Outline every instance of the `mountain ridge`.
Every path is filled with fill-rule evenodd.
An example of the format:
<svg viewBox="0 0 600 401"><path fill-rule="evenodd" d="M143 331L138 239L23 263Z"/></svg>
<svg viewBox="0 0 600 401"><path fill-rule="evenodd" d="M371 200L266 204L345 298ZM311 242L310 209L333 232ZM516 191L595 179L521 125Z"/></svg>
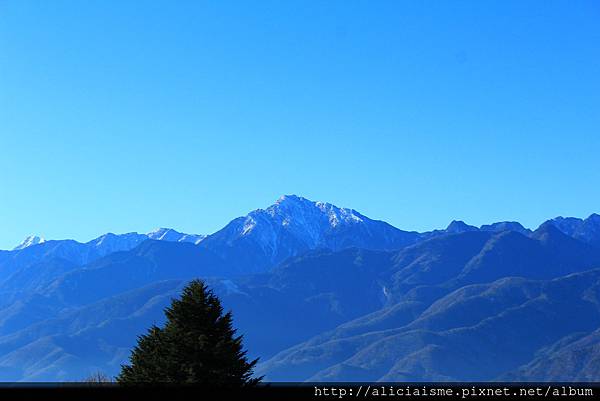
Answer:
<svg viewBox="0 0 600 401"><path fill-rule="evenodd" d="M423 232L401 230L381 220L372 220L353 209L341 207L322 201L313 201L298 195L283 195L268 207L251 211L247 215L236 218L215 233L207 235L182 233L170 228L158 228L145 234L134 232L119 234L107 233L87 242L75 241L81 244L102 244L103 239L110 238L113 242L117 239L139 243L146 239L163 240L199 244L209 237L220 236L229 231L234 231L228 242L234 242L239 237L252 236L253 231L268 226L256 237L261 237L259 244L264 248L274 252L274 226L281 226L292 232L297 241L307 249L316 249L322 246L330 245L330 249L339 249L339 244L328 242L327 233L335 229L338 225L346 227L366 222L380 223L387 226L387 232L393 232L397 238L388 239L387 249L391 249L435 236L453 234L468 231L515 231L525 235L530 235L536 232L515 221L502 221L476 226L470 225L461 220L452 220L446 228ZM600 246L600 214L593 213L586 218L568 217L559 216L545 221L538 226L536 230L550 224L569 236L595 246ZM27 237L11 251L16 251L48 242L44 237L32 235ZM271 254L271 258L278 262L282 261L282 257ZM73 241L75 240L51 240L55 241Z"/></svg>
<svg viewBox="0 0 600 401"><path fill-rule="evenodd" d="M136 245L147 239L171 241L174 242L191 242L196 244L206 237L206 235L182 233L170 228L158 228L145 234L141 234L137 232L132 232L117 234L110 232L101 235L87 242L82 242L71 239L55 240L51 241L74 241L80 244L88 244L98 246L102 244L106 240L115 242L119 240L135 242ZM10 251L18 251L33 246L42 244L48 241L44 237L33 235L29 235L22 242Z"/></svg>
<svg viewBox="0 0 600 401"><path fill-rule="evenodd" d="M591 271L600 267L600 247L595 245L597 217L548 220L532 231L515 222L499 222L475 227L456 219L442 229L423 233L404 231L350 209L287 194L270 206L237 218L215 233L206 237L180 233L170 229L158 229L148 233L105 234L85 244L70 240L52 240L13 251L0 251L0 377L12 380L77 380L100 369L114 375L139 336L150 324L163 322L162 310L189 280L199 277L206 281L234 315L234 323L243 335L252 357L261 357L260 372L275 380L441 380L468 379L557 377L557 366L578 357L584 350L592 353L583 370L569 364L572 377L593 377L596 345L600 337L593 332L600 324L595 305L600 305L600 280ZM513 358L503 336L513 335L510 330L531 334L532 340L523 344L524 358ZM469 343L490 362L495 349L486 336L499 342L499 369L487 367L469 356ZM544 337L528 319L551 331L551 316L562 319L563 327ZM576 316L592 315L587 325L568 322L569 307ZM468 363L454 365L443 362L465 357ZM480 368L470 371L469 364Z"/></svg>

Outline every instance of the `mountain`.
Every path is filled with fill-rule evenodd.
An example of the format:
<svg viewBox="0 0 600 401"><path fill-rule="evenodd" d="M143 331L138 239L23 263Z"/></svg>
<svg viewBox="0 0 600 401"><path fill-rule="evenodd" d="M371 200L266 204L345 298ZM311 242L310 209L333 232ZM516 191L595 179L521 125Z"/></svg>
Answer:
<svg viewBox="0 0 600 401"><path fill-rule="evenodd" d="M9 276L17 271L21 274L32 266L41 264L45 261L60 259L77 266L85 265L105 256L116 252L130 250L149 239L176 242L185 242L198 243L205 237L201 235L186 234L170 229L161 228L146 234L131 233L119 234L107 233L86 243L82 243L72 240L43 240L38 237L29 237L20 245L12 251L0 251L0 283Z"/></svg>
<svg viewBox="0 0 600 401"><path fill-rule="evenodd" d="M191 278L203 278L220 298L226 310L232 310L235 323L252 358L260 357L259 372L271 380L543 380L549 378L584 380L600 378L596 367L600 319L600 251L593 241L596 218L552 220L532 232L516 222L500 222L476 227L457 220L444 229L422 234L399 230L386 223L370 219L356 211L291 195L280 198L275 204L234 220L211 236L190 235L164 228L145 234L106 234L84 244L71 240L43 242L12 251L0 251L0 378L7 381L30 380L36 381L79 380L98 370L114 376L138 338L150 325L164 322L163 310Z"/></svg>
<svg viewBox="0 0 600 401"><path fill-rule="evenodd" d="M514 231L524 235L529 235L532 231L524 227L520 223L516 222L510 222L506 221L504 222L498 222L487 225L482 225L480 228L481 231L490 231L494 232L507 231Z"/></svg>
<svg viewBox="0 0 600 401"><path fill-rule="evenodd" d="M551 225L555 227L565 234L594 246L600 247L600 215L596 214L592 214L588 218L584 219L569 217L565 218L563 217L559 217L546 221L542 226L547 225Z"/></svg>
<svg viewBox="0 0 600 401"><path fill-rule="evenodd" d="M94 249L95 253L100 257L116 252L133 249L144 241L148 239L147 235L135 233L118 234L108 233L86 243L89 248ZM85 262L92 261L91 259Z"/></svg>
<svg viewBox="0 0 600 401"><path fill-rule="evenodd" d="M564 382L571 381L596 382L600 376L600 328L590 333L581 332L568 335L540 351L532 361L502 376L501 380L512 381L547 381Z"/></svg>
<svg viewBox="0 0 600 401"><path fill-rule="evenodd" d="M516 274L525 278L513 281L485 298L474 298L460 309L449 314L432 314L428 321L443 319L467 326L493 313L501 313L532 296L536 283L529 278L549 280L572 271L583 271L600 262L600 255L593 248L550 227L539 230L535 239L513 231L487 232L478 230L442 236L419 242L396 251L383 251L349 248L338 251L317 249L289 258L265 273L227 277L230 264L208 249L188 243L147 240L132 250L112 253L80 268L70 269L32 284L20 280L22 286L33 285L28 296L21 295L0 309L0 371L9 379L50 380L75 376L92 368L115 374L140 333L153 323L163 321L162 310L176 292L192 278L203 277L234 314L235 325L243 335L252 357L262 357L261 372L274 380L305 380L349 358L365 346L405 327L416 327L418 321L435 310L450 310L462 297L495 281ZM402 345L406 351L432 340L427 337ZM336 379L355 378L344 371Z"/></svg>
<svg viewBox="0 0 600 401"><path fill-rule="evenodd" d="M404 320L397 318L406 314L410 307L406 302L387 309L368 319L362 318L355 322L346 323L335 330L284 351L259 366L258 373L267 375L266 380L357 381L485 381L497 379L534 359L542 349L573 333L590 333L600 326L600 309L597 296L600 285L600 269L544 281L537 281L520 278L504 278L491 283L465 286L442 297L423 310ZM374 323L380 319L398 321L390 327Z"/></svg>
<svg viewBox="0 0 600 401"><path fill-rule="evenodd" d="M102 256L109 253L121 250L131 249L147 239L159 240L175 242L189 242L197 244L205 238L205 235L191 234L185 234L169 228L158 228L146 234L139 234L135 232L122 234L118 234L108 233L101 236L86 243L89 245L99 249ZM45 238L37 236L28 236L17 246L12 251L22 250L26 248L46 242Z"/></svg>
<svg viewBox="0 0 600 401"><path fill-rule="evenodd" d="M347 322L330 332L321 334L312 339L283 351L260 365L260 374L266 374L269 380L311 380L322 370L337 364L392 333L396 332L418 320L432 305L453 304L443 299L456 299L456 297L447 298L452 292L511 277L548 280L572 273L600 267L600 252L592 247L565 235L552 227L541 227L533 239L513 231L490 232L478 231L468 231L458 234L441 236L417 243L391 255L387 263L378 263L378 274L369 280L363 279L364 284L377 283L385 297L382 308L355 320ZM495 294L485 302L479 299L458 313L453 313L451 319L456 323L481 316L478 310L487 303L496 313L501 313L507 302L518 300L514 292L508 292L506 301ZM332 376L323 376L322 380L377 380L381 378L359 369L354 372L345 370ZM430 342L436 348L435 336L427 334L425 338L411 337L411 342L402 345L407 352L418 352L417 347ZM447 380L440 376L420 377L414 372L409 376L400 380ZM512 285L518 285L516 290L528 293L530 284L516 280ZM472 380L466 375L452 378L456 380ZM377 352L390 352L380 350L378 346L373 346ZM447 355L448 361L454 356Z"/></svg>
<svg viewBox="0 0 600 401"><path fill-rule="evenodd" d="M465 222L458 220L453 220L447 227L446 229L427 232L420 234L420 240L429 239L443 235L456 234L466 232L480 231L493 232L514 231L524 235L528 235L532 233L532 231L524 227L519 222L510 222L506 221L502 222L498 222L478 227L466 224Z"/></svg>
<svg viewBox="0 0 600 401"><path fill-rule="evenodd" d="M236 271L247 273L265 271L288 258L310 250L319 249L339 250L352 247L357 247L374 250L389 250L398 249L415 242L419 239L419 233L402 231L382 221L372 220L352 209L340 208L328 203L316 202L294 195L282 196L274 205L264 209L258 209L243 217L236 218L221 230L209 236L201 242L200 246L213 251L231 264Z"/></svg>
<svg viewBox="0 0 600 401"><path fill-rule="evenodd" d="M539 229L534 237L526 236L514 231L467 231L462 233L435 237L404 248L393 256L393 264L388 268L389 286L386 290L389 300L397 300L412 292L431 293L431 296L438 296L443 292L464 285L492 281L509 276L519 276L537 279L545 279L600 266L600 251L588 245L563 234L557 230L549 227Z"/></svg>
<svg viewBox="0 0 600 401"><path fill-rule="evenodd" d="M472 231L476 231L479 229L476 227L468 225L462 221L453 220L448 226L445 231L445 233L449 234L453 234Z"/></svg>
<svg viewBox="0 0 600 401"><path fill-rule="evenodd" d="M110 246L105 253L102 245L96 246L91 243L85 244L72 240L49 240L42 243L30 246L14 251L5 251L0 254L0 282L1 282L17 271L41 264L52 259L63 259L77 266L81 266L106 254L110 253Z"/></svg>
<svg viewBox="0 0 600 401"><path fill-rule="evenodd" d="M0 375L3 381L79 381L99 370L113 374L119 370L120 366L127 358L137 335L145 332L149 323L161 324L164 320L163 310L188 282L184 280L168 280L154 283L79 307L71 308L62 313L39 320L8 334L4 333L0 337ZM43 305L44 297L39 296L38 304Z"/></svg>
<svg viewBox="0 0 600 401"><path fill-rule="evenodd" d="M134 250L110 255L85 268L67 273L31 298L24 300L16 315L12 314L14 307L0 310L0 318L11 324L11 330L0 331L0 373L5 380L55 380L66 377L78 377L91 369L100 369L114 375L125 360L138 335L151 324L163 321L163 310L182 287L192 278L203 277L221 298L225 307L234 311L236 327L244 334L245 342L253 357L271 355L278 351L360 315L380 308L382 304L381 289L371 280L379 265L389 258L386 252L349 249L337 253L318 251L298 257L275 269L273 273L234 279L211 277L213 272L204 270L202 266L212 266L206 251L190 244L147 241ZM345 273L349 276L343 280L333 280ZM25 325L20 319L23 315L31 324ZM297 318L303 315L311 316L310 320ZM364 293L360 299L355 296L358 291ZM123 279L116 282L113 278L117 275ZM40 369L40 361L44 361L44 369ZM82 370L85 360L89 366Z"/></svg>
<svg viewBox="0 0 600 401"><path fill-rule="evenodd" d="M172 229L168 228L159 228L145 235L149 239L166 241L177 242L188 242L196 244L200 243L204 239L206 238L206 235L188 234L181 233Z"/></svg>
<svg viewBox="0 0 600 401"><path fill-rule="evenodd" d="M211 252L200 248L190 243L183 243L164 241L147 240L135 248L128 251L116 252L99 259L81 268L70 271L49 282L43 290L39 290L41 294L49 298L50 303L54 302L68 306L81 305L92 302L143 286L158 281L169 279L186 279L191 280L199 276L208 277L227 273L222 260Z"/></svg>
<svg viewBox="0 0 600 401"><path fill-rule="evenodd" d="M42 237L32 235L25 238L20 244L16 246L13 250L20 250L30 246L39 244L45 242L45 239Z"/></svg>

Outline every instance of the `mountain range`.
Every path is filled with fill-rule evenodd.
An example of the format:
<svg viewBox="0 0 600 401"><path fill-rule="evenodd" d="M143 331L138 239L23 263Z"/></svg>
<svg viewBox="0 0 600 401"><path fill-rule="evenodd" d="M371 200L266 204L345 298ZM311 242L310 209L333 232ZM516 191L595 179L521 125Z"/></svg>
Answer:
<svg viewBox="0 0 600 401"><path fill-rule="evenodd" d="M163 310L189 280L200 277L207 282L231 311L251 357L261 357L256 372L273 381L309 381L556 380L600 380L600 266L600 216L594 214L585 219L558 217L529 230L517 222L499 222L477 227L455 220L447 228L424 233L400 230L383 221L373 220L353 210L288 194L271 205L235 219L213 235L203 236L162 229L146 234L107 234L86 243L31 237L12 251L0 251L0 377L4 381L51 381L80 380L97 370L115 376L137 339L150 325L164 323Z"/></svg>

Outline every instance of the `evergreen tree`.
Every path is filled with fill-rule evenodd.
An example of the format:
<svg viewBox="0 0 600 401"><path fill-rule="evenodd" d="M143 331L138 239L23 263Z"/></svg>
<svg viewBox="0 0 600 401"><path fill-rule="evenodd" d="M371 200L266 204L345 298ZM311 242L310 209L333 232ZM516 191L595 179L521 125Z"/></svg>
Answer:
<svg viewBox="0 0 600 401"><path fill-rule="evenodd" d="M254 385L261 380L252 377L253 369L258 360L248 362L242 343L242 336L235 336L236 331L232 326L232 316L230 312L224 314L219 300L209 288L200 280L194 280L184 290L180 299L173 300L171 306L165 310L167 321L163 329L153 325L147 333L139 337L137 345L132 352L129 366L125 365L116 380L120 383L190 383L217 386L243 386Z"/></svg>

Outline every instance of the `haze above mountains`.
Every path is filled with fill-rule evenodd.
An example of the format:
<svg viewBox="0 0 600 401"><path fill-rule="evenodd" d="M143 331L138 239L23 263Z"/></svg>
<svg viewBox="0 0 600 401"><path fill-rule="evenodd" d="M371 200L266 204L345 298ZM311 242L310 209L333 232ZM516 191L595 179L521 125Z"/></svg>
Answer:
<svg viewBox="0 0 600 401"><path fill-rule="evenodd" d="M533 231L516 222L502 222L476 227L455 220L445 229L422 233L403 231L385 222L372 220L356 211L291 195L280 198L274 205L235 219L211 236L185 234L163 228L147 234L107 234L86 243L31 237L12 251L0 252L0 380L78 380L97 370L115 375L137 339L151 324L163 322L162 310L190 279L204 277L231 310L251 356L262 358L257 371L271 380L524 380L600 380L598 364L600 342L600 245L600 217L551 219Z"/></svg>

